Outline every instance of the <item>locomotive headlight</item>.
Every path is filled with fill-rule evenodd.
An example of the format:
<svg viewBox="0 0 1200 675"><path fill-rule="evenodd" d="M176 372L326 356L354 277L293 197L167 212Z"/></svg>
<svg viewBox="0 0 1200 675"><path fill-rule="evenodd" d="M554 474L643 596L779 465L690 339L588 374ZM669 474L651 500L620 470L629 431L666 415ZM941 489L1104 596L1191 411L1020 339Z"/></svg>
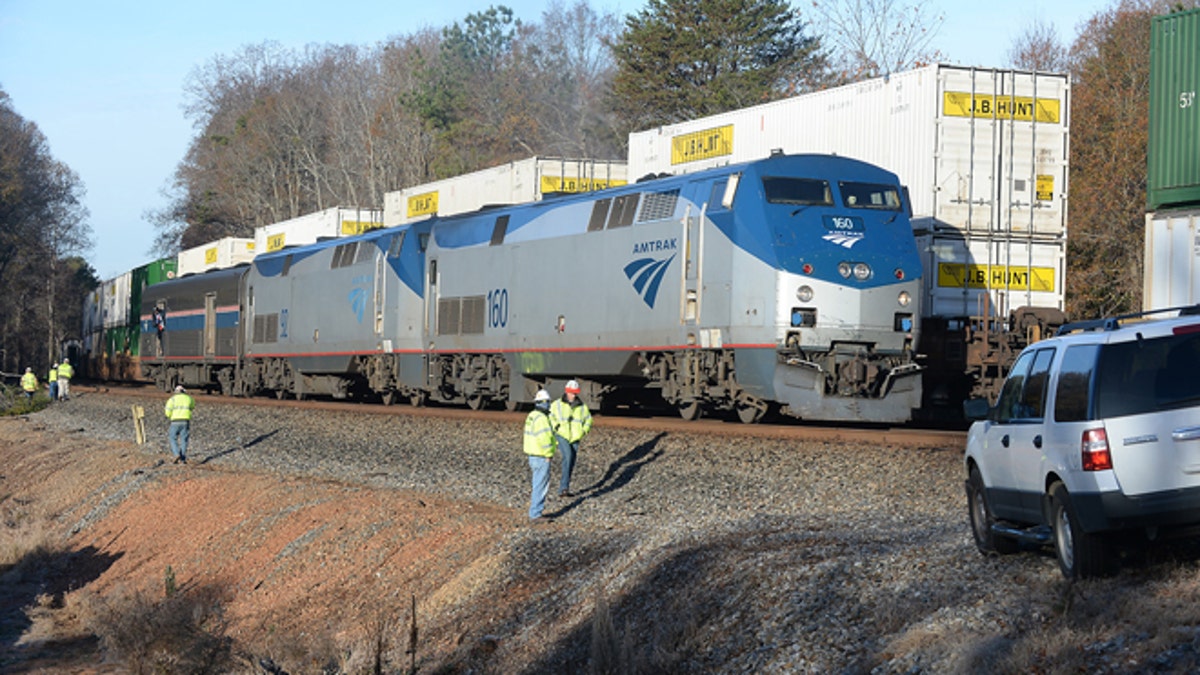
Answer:
<svg viewBox="0 0 1200 675"><path fill-rule="evenodd" d="M844 278L849 278L852 273L852 267L850 263L846 262L840 262L838 265L838 271L840 275Z"/></svg>
<svg viewBox="0 0 1200 675"><path fill-rule="evenodd" d="M803 303L809 303L812 299L814 295L813 289L807 285L801 285L796 292L796 296L799 301Z"/></svg>
<svg viewBox="0 0 1200 675"><path fill-rule="evenodd" d="M853 274L855 278L860 281L866 281L871 275L871 269L869 265L865 263L856 263L853 267Z"/></svg>
<svg viewBox="0 0 1200 675"><path fill-rule="evenodd" d="M898 303L901 307L905 307L909 306L911 299L910 294L906 291L901 291L898 296Z"/></svg>

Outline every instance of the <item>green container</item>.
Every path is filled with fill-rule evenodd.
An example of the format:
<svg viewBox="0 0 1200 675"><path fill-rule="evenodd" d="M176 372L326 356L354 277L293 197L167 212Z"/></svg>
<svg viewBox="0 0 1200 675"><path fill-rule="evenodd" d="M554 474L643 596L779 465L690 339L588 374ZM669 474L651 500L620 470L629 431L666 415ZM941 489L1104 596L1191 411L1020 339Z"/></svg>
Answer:
<svg viewBox="0 0 1200 675"><path fill-rule="evenodd" d="M1150 57L1150 86L1147 202L1150 210L1200 205L1200 9L1158 16L1153 20Z"/></svg>
<svg viewBox="0 0 1200 675"><path fill-rule="evenodd" d="M115 331L108 341L115 350L109 353L119 353L123 351L133 356L139 356L139 339L141 328L141 307L143 290L148 286L175 278L177 266L177 258L172 257L155 261L131 270L130 301L126 324L123 330ZM117 349L118 343L124 349Z"/></svg>

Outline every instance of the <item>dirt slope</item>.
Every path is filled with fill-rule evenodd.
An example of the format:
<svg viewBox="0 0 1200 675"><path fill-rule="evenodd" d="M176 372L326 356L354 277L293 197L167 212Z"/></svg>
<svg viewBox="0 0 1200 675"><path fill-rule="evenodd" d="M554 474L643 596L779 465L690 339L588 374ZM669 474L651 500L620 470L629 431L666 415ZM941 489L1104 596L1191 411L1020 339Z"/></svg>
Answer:
<svg viewBox="0 0 1200 675"><path fill-rule="evenodd" d="M413 595L430 611L435 610L434 590L451 593L465 561L483 560L501 538L524 526L520 514L492 506L440 500L436 497L265 475L227 473L219 469L169 465L129 444L58 438L42 433L28 420L0 419L0 504L6 525L0 543L6 550L42 537L53 553L40 561L47 574L25 574L31 583L6 584L0 596L0 670L28 672L39 668L83 673L102 666L96 642L71 615L70 593L109 596L139 592L161 599L169 566L179 591L221 599L229 635L240 645L257 645L255 657L265 654L345 661L347 653L366 649L378 617L405 617L405 635ZM40 604L67 608L44 617L41 625L31 625L24 608ZM452 649L454 645L427 644L418 651Z"/></svg>

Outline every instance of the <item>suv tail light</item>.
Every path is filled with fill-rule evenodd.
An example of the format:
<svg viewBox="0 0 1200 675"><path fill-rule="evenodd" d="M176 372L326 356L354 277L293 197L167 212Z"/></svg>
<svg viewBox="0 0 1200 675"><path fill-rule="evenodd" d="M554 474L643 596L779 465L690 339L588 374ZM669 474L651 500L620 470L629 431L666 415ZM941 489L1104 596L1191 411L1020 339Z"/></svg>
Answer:
<svg viewBox="0 0 1200 675"><path fill-rule="evenodd" d="M1112 469L1112 461L1105 428L1084 430L1081 443L1082 467L1084 471L1098 471Z"/></svg>

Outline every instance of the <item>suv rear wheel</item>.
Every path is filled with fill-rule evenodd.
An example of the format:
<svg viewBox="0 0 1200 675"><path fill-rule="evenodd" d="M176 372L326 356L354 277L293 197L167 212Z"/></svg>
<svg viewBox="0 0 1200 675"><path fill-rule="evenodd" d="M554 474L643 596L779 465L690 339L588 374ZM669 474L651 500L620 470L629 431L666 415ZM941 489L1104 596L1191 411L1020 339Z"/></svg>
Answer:
<svg viewBox="0 0 1200 675"><path fill-rule="evenodd" d="M995 522L987 502L982 479L977 467L972 467L967 485L969 517L973 535L978 549L985 554L995 553L1005 555L1014 553L1019 550L1019 544L1016 540L1001 536L997 536L992 530L992 526Z"/></svg>
<svg viewBox="0 0 1200 675"><path fill-rule="evenodd" d="M1081 528L1068 492L1062 482L1051 485L1050 494L1051 522L1054 534L1055 549L1060 568L1064 576L1070 579L1082 579L1101 576L1107 572L1109 561L1107 542L1099 535L1086 533Z"/></svg>

